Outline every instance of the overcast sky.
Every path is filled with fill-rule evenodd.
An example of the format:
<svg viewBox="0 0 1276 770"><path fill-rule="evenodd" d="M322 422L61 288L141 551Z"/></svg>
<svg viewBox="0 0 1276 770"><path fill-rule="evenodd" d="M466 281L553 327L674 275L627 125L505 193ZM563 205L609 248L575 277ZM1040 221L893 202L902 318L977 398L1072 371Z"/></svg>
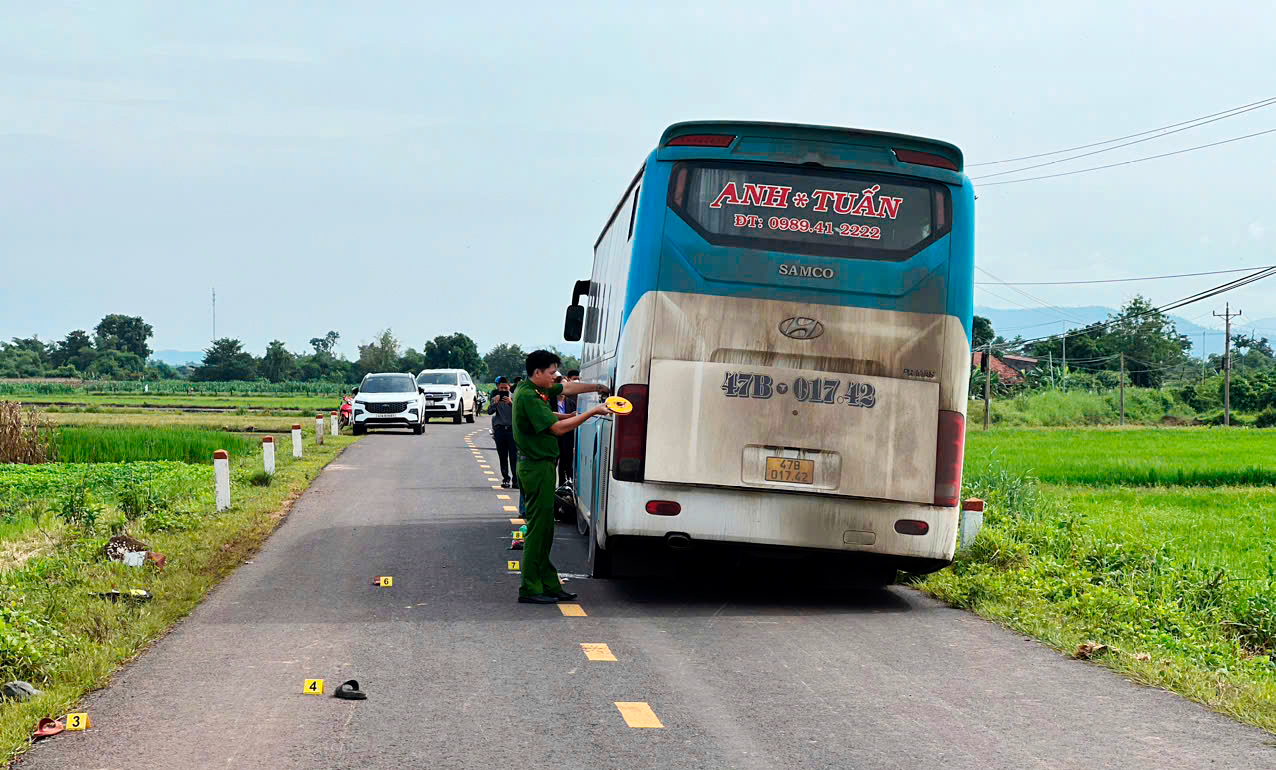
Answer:
<svg viewBox="0 0 1276 770"><path fill-rule="evenodd" d="M931 136L954 142L976 163L1105 140L1276 96L1276 3L848 3L704 2L613 4L598 3L248 2L61 3L0 0L0 336L58 337L113 312L141 315L156 328L152 347L197 350L211 338L210 289L217 289L217 335L239 337L258 355L273 337L300 351L311 337L336 329L346 355L386 326L414 348L436 334L465 330L484 351L501 341L535 345L558 341L571 282L589 273L592 243L623 188L668 123L691 119L751 119L851 126ZM1276 264L1276 133L1162 160L1057 179L977 189L977 263L1003 280L1076 280ZM1033 173L1047 173L1160 153L1276 127L1274 106L1175 135ZM1120 304L1137 291L1164 302L1227 279L1223 277L1101 287L1026 287L1035 298L1052 305ZM1253 319L1276 317L1276 278L1228 296ZM1039 304L1003 286L976 302L1001 307ZM1204 323L1223 298L1178 311Z"/></svg>

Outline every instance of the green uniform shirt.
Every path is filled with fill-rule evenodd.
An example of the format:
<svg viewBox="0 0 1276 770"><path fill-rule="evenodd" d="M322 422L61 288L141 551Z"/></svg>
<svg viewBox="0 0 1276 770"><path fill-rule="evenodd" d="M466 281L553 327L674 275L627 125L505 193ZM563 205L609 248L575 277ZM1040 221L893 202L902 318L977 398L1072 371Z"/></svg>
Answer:
<svg viewBox="0 0 1276 770"><path fill-rule="evenodd" d="M524 380L516 389L513 400L513 424L514 440L521 457L530 460L556 460L559 456L558 440L550 429L558 420L550 406L549 399L556 399L563 390L562 384L556 384L547 389L538 388L529 380Z"/></svg>

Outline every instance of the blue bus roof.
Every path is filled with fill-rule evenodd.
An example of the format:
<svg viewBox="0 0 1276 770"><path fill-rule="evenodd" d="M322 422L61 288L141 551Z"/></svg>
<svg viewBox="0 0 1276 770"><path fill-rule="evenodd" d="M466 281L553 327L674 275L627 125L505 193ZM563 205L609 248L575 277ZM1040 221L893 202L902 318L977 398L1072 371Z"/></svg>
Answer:
<svg viewBox="0 0 1276 770"><path fill-rule="evenodd" d="M700 134L721 134L803 144L837 146L858 145L890 150L902 149L933 154L953 163L959 176L964 166L964 158L960 149L948 142L903 134L851 128L785 123L746 121L690 121L673 124L661 136L658 153L662 159L686 158L691 153L703 157L722 157L726 154L738 156L740 152L729 153L723 148L689 147L667 147L670 141L681 136ZM840 165L835 162L823 165Z"/></svg>

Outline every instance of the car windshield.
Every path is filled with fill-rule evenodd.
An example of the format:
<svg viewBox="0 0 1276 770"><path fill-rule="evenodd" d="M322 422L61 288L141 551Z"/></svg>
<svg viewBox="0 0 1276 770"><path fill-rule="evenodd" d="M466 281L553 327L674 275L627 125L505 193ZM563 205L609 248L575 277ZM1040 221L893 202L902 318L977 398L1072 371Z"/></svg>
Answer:
<svg viewBox="0 0 1276 770"><path fill-rule="evenodd" d="M451 372L423 372L418 376L416 381L418 385L458 385L458 377L457 373Z"/></svg>
<svg viewBox="0 0 1276 770"><path fill-rule="evenodd" d="M366 378L360 388L360 393L398 393L403 392L408 393L416 391L417 387L411 375L377 375Z"/></svg>

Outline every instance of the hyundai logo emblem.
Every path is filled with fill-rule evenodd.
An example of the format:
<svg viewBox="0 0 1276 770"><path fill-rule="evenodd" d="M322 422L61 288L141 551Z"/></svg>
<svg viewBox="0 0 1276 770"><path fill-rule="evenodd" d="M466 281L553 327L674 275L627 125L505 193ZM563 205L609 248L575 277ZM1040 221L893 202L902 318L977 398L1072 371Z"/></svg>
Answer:
<svg viewBox="0 0 1276 770"><path fill-rule="evenodd" d="M814 319L806 317L791 317L782 321L779 326L779 331L786 336L793 339L806 340L818 338L824 333L824 326Z"/></svg>

